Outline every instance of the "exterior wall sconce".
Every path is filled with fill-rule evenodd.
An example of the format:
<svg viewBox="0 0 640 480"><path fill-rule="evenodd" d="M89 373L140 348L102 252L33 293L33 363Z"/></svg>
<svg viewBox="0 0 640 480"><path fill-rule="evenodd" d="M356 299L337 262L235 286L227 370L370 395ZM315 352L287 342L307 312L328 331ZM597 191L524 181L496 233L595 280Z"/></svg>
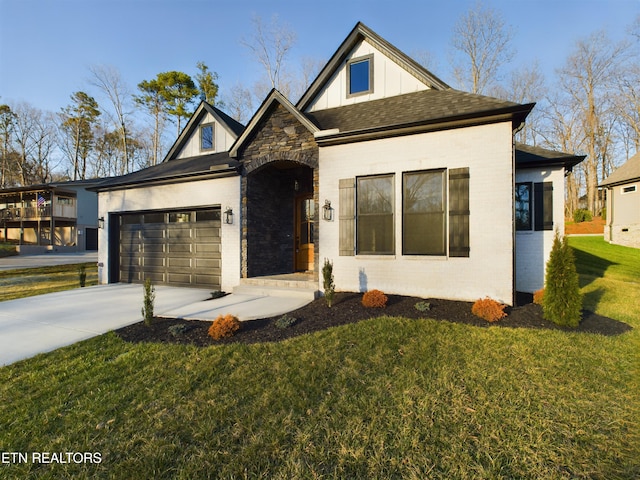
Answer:
<svg viewBox="0 0 640 480"><path fill-rule="evenodd" d="M331 206L331 201L329 200L325 200L325 202L322 208L322 218L326 221L332 221L333 219L333 210L334 210Z"/></svg>
<svg viewBox="0 0 640 480"><path fill-rule="evenodd" d="M99 217L98 220L98 228L100 229L104 229L104 225L105 221L104 217Z"/></svg>
<svg viewBox="0 0 640 480"><path fill-rule="evenodd" d="M224 223L227 224L233 224L233 212L231 207L227 207L224 213Z"/></svg>

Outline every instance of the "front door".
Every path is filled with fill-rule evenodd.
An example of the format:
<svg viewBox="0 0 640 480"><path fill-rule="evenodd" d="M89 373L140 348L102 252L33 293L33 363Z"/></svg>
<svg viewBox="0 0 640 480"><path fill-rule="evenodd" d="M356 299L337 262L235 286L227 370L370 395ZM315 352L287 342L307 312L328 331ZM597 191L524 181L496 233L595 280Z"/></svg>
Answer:
<svg viewBox="0 0 640 480"><path fill-rule="evenodd" d="M313 197L311 195L301 196L296 198L295 239L295 271L313 271L314 265L314 230L315 208Z"/></svg>

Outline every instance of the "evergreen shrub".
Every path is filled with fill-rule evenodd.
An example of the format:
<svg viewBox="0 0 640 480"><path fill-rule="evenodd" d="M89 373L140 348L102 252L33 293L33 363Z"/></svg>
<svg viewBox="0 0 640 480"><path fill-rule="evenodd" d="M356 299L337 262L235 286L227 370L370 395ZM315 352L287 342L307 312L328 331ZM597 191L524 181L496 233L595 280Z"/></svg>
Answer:
<svg viewBox="0 0 640 480"><path fill-rule="evenodd" d="M582 303L582 297L580 292L579 279L575 264L573 253L565 237L561 239L558 231L556 230L552 248L546 270L543 306L544 318L562 326L577 327L581 319Z"/></svg>

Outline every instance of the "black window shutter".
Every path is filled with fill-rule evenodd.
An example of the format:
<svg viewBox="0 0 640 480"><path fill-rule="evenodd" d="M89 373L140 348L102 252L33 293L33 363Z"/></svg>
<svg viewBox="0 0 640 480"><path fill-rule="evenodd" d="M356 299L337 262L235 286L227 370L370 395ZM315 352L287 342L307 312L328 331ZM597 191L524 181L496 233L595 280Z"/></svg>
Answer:
<svg viewBox="0 0 640 480"><path fill-rule="evenodd" d="M339 256L355 256L355 178L339 179Z"/></svg>
<svg viewBox="0 0 640 480"><path fill-rule="evenodd" d="M536 231L553 230L553 182L540 182L534 184L534 227Z"/></svg>
<svg viewBox="0 0 640 480"><path fill-rule="evenodd" d="M470 214L469 207L469 178L470 180L469 168L458 168L449 170L449 257L470 257L470 246L469 223Z"/></svg>

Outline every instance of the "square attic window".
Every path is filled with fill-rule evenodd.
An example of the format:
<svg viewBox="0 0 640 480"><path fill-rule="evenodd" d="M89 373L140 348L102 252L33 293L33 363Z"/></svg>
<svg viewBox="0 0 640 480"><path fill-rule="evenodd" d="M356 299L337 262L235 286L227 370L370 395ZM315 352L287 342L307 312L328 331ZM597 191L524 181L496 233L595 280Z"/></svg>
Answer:
<svg viewBox="0 0 640 480"><path fill-rule="evenodd" d="M369 56L355 58L348 61L347 66L347 80L348 96L364 94L373 92L373 55L367 55Z"/></svg>

